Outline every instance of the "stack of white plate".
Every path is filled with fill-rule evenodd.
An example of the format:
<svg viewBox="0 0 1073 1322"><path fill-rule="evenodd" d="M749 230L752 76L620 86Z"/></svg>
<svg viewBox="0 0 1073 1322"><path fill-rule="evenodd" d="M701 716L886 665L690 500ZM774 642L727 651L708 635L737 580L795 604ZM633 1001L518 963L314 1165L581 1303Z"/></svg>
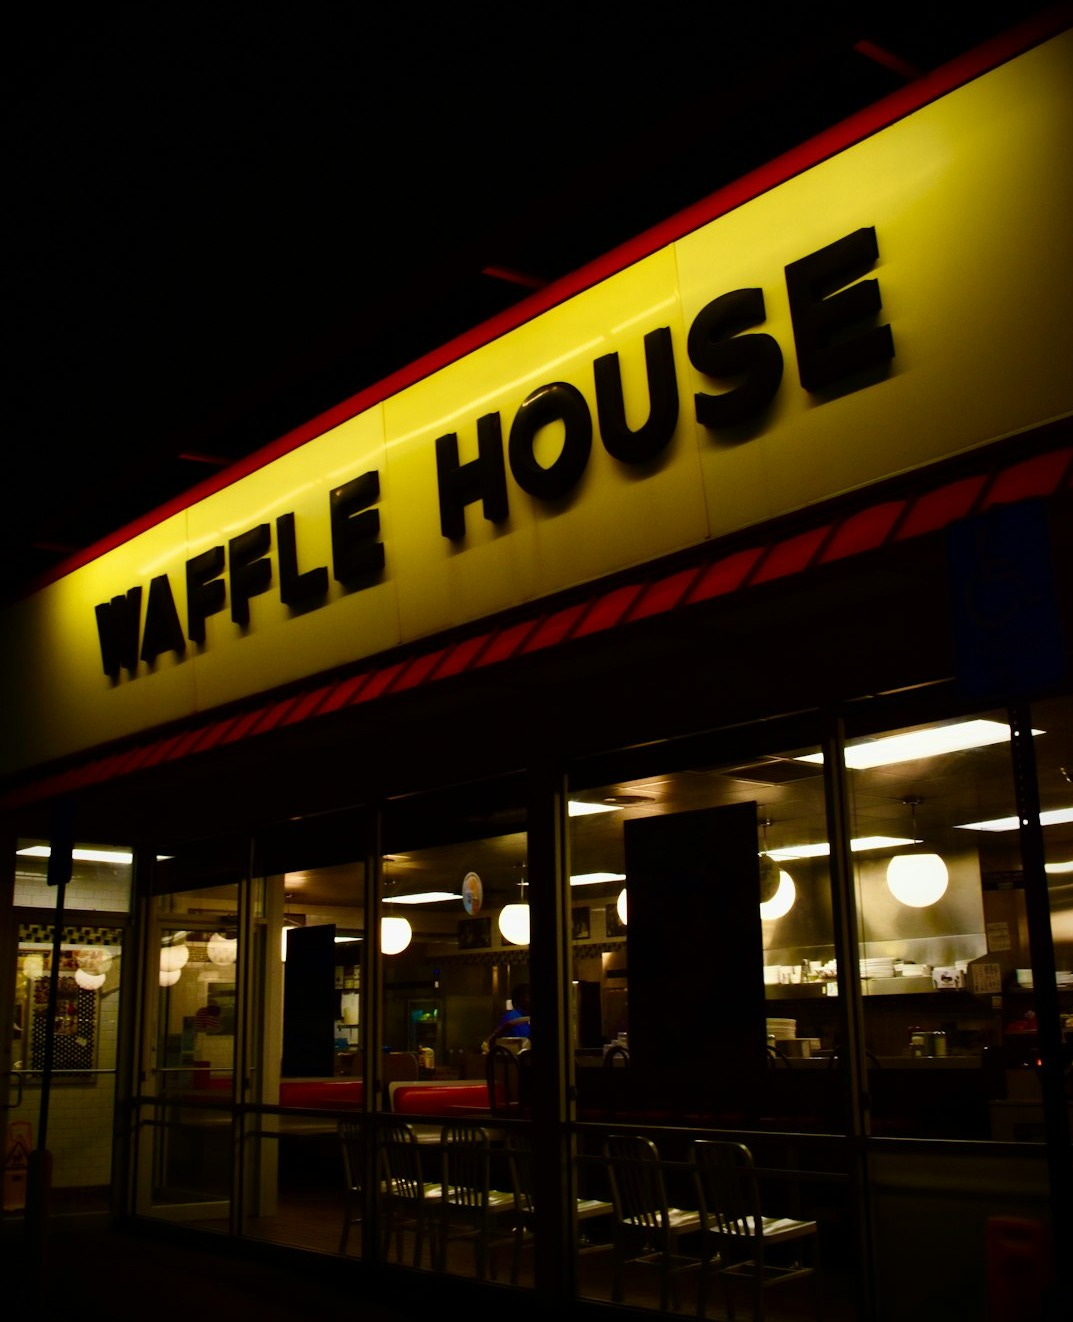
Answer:
<svg viewBox="0 0 1073 1322"><path fill-rule="evenodd" d="M894 958L876 958L868 958L860 960L860 970L862 978L889 978L894 976Z"/></svg>
<svg viewBox="0 0 1073 1322"><path fill-rule="evenodd" d="M768 1036L777 1040L792 1040L796 1038L796 1019L768 1018L766 1022Z"/></svg>

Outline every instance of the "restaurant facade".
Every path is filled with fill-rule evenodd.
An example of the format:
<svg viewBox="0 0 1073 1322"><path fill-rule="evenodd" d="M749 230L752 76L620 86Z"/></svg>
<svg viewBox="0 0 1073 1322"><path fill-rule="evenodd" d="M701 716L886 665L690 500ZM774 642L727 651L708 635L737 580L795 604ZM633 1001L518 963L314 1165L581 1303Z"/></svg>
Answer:
<svg viewBox="0 0 1073 1322"><path fill-rule="evenodd" d="M5 612L0 809L13 866L0 974L7 1094L4 1229L40 1211L99 1211L125 1223L347 1264L365 1287L593 1314L723 1301L706 1236L626 1243L609 1138L651 1138L671 1205L698 1206L696 1140L743 1143L759 1170L764 1212L806 1223L816 1272L784 1281L785 1307L807 1309L817 1279L828 1318L1015 1316L1010 1280L1051 1300L1069 1285L1061 1248L1073 1232L1069 1132L1073 1030L1073 249L1073 29L1055 17L922 80L286 437L181 504L119 534ZM451 1183L446 1124L478 1127L494 1185L516 1200L498 1222L455 1218L442 1199L401 1200L380 1162L399 1122L414 1136L428 1186ZM489 1036L520 985L530 988L534 1027L489 1048Z"/></svg>

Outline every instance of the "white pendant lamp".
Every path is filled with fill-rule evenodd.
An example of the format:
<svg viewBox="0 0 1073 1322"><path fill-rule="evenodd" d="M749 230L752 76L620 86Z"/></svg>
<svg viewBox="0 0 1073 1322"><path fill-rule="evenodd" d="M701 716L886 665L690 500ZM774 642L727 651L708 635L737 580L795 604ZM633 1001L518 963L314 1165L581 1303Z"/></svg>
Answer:
<svg viewBox="0 0 1073 1322"><path fill-rule="evenodd" d="M627 916L628 912L627 890L624 888L620 890L616 903L616 908L618 917L623 926L628 926L628 920Z"/></svg>
<svg viewBox="0 0 1073 1322"><path fill-rule="evenodd" d="M784 870L777 870L777 885L771 898L762 902L759 907L762 920L769 921L776 920L786 915L794 905L796 898L796 886L790 874Z"/></svg>
<svg viewBox="0 0 1073 1322"><path fill-rule="evenodd" d="M171 938L165 938L166 944L162 945L160 953L160 969L165 972L178 972L185 966L189 958L189 949L185 942L186 932L174 934Z"/></svg>
<svg viewBox="0 0 1073 1322"><path fill-rule="evenodd" d="M159 974L159 982L161 987L169 987L174 985L179 981L182 969L166 970L162 968Z"/></svg>
<svg viewBox="0 0 1073 1322"><path fill-rule="evenodd" d="M767 833L770 819L764 819L761 824L763 829L763 849L760 856L759 869L761 900L759 906L762 921L774 921L786 915L796 902L796 886L790 874L779 868L777 862L769 855Z"/></svg>
<svg viewBox="0 0 1073 1322"><path fill-rule="evenodd" d="M505 905L500 912L498 918L499 931L505 940L514 945L528 945L530 941L530 907L523 899L518 902ZM520 895L524 897L525 889L528 883L523 876L519 884Z"/></svg>
<svg viewBox="0 0 1073 1322"><path fill-rule="evenodd" d="M897 854L891 859L886 874L887 885L893 896L901 903L909 907L922 908L935 904L945 893L948 887L949 875L945 862L938 854L931 852ZM923 800L919 797L902 800L907 806L911 806L913 811L913 840L918 841L916 825L916 808Z"/></svg>
<svg viewBox="0 0 1073 1322"><path fill-rule="evenodd" d="M517 945L528 945L530 941L530 911L528 903L512 903L503 907L499 915L498 922L499 930L506 941Z"/></svg>
<svg viewBox="0 0 1073 1322"><path fill-rule="evenodd" d="M392 955L400 953L408 947L412 939L412 928L410 923L406 918L389 914L381 919L381 952L386 955Z"/></svg>
<svg viewBox="0 0 1073 1322"><path fill-rule="evenodd" d="M219 966L229 966L236 964L237 954L237 938L230 938L219 932L214 932L207 944L207 954L210 961Z"/></svg>
<svg viewBox="0 0 1073 1322"><path fill-rule="evenodd" d="M396 955L407 949L411 942L413 933L411 923L404 917L398 916L390 910L381 918L380 935L380 950L385 955ZM395 862L393 858L385 857L383 861L385 866L384 875L385 897L386 903L390 906L392 902L390 892L396 882L387 875L387 865Z"/></svg>

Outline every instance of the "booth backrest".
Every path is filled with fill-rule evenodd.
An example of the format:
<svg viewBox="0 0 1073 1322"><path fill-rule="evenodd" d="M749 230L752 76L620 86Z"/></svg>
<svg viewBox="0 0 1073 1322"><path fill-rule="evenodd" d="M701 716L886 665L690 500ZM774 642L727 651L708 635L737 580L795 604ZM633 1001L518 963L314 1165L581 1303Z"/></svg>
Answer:
<svg viewBox="0 0 1073 1322"><path fill-rule="evenodd" d="M489 1100L487 1083L483 1081L460 1081L456 1082L435 1082L419 1084L400 1082L389 1084L389 1107L393 1112L408 1114L450 1115L474 1109L488 1110Z"/></svg>
<svg viewBox="0 0 1073 1322"><path fill-rule="evenodd" d="M280 1084L279 1105L286 1106L336 1110L361 1107L363 1097L363 1080L342 1078L319 1080L283 1080Z"/></svg>

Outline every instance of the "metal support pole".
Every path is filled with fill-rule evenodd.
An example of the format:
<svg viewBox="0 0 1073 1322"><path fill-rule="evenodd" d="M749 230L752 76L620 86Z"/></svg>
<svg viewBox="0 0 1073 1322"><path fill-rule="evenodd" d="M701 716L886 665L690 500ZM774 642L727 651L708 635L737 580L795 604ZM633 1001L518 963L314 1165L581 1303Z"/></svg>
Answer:
<svg viewBox="0 0 1073 1322"><path fill-rule="evenodd" d="M868 1322L874 1315L875 1305L871 1219L866 1144L870 1129L870 1100L867 1089L867 1059L857 937L858 921L851 844L851 829L844 758L844 732L841 718L833 718L824 743L824 782L829 839L834 935L837 960L840 1018L843 1040L839 1048L837 1065L843 1086L846 1130L851 1151L851 1186L859 1215L857 1223L860 1270L856 1280L860 1322Z"/></svg>
<svg viewBox="0 0 1073 1322"><path fill-rule="evenodd" d="M565 819L566 784L561 771L554 767L538 766L531 769L527 786L527 850L532 938L530 950L530 977L533 1005L544 1028L533 1031L532 1140L534 1155L534 1193L538 1219L534 1244L534 1293L551 1307L554 1300L570 1297L574 1289L575 1248L565 1213L564 1191L572 1186L572 1172L567 1146L566 1125L571 1054L569 984L565 963L569 949L570 907Z"/></svg>
<svg viewBox="0 0 1073 1322"><path fill-rule="evenodd" d="M55 1035L66 888L72 874L73 828L74 811L72 801L65 799L57 802L53 810L47 883L57 889L43 1050L42 1079L36 1142L28 1160L25 1224L28 1254L33 1265L41 1270L45 1267L48 1215L51 1191L52 1161L47 1146L47 1135L55 1043Z"/></svg>
<svg viewBox="0 0 1073 1322"><path fill-rule="evenodd" d="M1023 866L1024 892L1035 998L1042 1098L1050 1187L1050 1205L1057 1293L1071 1310L1062 1317L1073 1313L1073 1271L1069 1249L1073 1242L1073 1163L1065 1075L1070 1063L1062 1038L1049 899L1047 888L1036 761L1028 702L1019 702L1008 707L1015 788Z"/></svg>

